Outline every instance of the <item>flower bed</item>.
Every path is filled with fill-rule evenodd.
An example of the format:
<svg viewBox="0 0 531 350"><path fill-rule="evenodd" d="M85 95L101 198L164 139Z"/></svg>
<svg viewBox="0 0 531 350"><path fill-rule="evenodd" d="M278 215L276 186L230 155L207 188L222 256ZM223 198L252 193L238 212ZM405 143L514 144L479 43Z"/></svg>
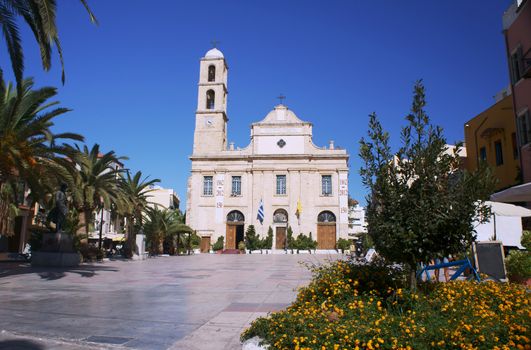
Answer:
<svg viewBox="0 0 531 350"><path fill-rule="evenodd" d="M490 282L479 283L464 281L423 285L414 293L404 288L405 279L401 271L380 263L373 265L357 266L343 260L326 265L313 268L314 278L310 284L300 290L295 302L287 309L256 320L241 336L242 340L258 336L267 344L276 349L479 349L531 349L529 335L531 331L531 296L521 285Z"/></svg>

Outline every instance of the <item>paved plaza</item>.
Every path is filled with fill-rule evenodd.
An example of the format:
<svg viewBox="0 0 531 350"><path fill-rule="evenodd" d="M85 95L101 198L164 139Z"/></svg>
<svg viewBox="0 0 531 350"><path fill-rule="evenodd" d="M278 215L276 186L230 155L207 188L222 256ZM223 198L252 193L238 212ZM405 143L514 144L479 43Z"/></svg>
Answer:
<svg viewBox="0 0 531 350"><path fill-rule="evenodd" d="M310 273L300 262L318 263L332 257L324 255L203 255L153 258L145 261L108 261L103 263L85 264L73 269L32 268L22 263L0 263L0 349L106 349L110 348L135 349L240 349L239 335L252 320L269 312L284 308L294 300L297 288L309 283Z"/></svg>

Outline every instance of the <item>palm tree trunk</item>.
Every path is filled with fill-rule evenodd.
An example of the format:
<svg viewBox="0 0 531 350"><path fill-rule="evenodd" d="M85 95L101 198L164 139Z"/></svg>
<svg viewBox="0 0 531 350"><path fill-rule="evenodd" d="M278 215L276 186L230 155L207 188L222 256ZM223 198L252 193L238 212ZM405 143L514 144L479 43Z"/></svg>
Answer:
<svg viewBox="0 0 531 350"><path fill-rule="evenodd" d="M83 212L84 212L84 216L85 222L84 221L85 228L85 232L87 236L87 241L89 237L90 223L92 216L92 210L88 209L84 209Z"/></svg>

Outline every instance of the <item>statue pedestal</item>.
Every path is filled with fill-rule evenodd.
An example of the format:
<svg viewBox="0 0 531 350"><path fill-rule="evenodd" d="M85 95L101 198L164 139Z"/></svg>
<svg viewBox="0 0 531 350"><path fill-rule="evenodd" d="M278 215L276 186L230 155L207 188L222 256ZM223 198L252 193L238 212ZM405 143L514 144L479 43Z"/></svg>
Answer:
<svg viewBox="0 0 531 350"><path fill-rule="evenodd" d="M74 251L72 236L63 232L59 232L57 233L45 233L43 236L43 245L41 250L36 252L32 252L31 261L32 266L68 267L78 266L80 262L80 254Z"/></svg>
<svg viewBox="0 0 531 350"><path fill-rule="evenodd" d="M145 245L146 239L144 234L136 234L136 241L135 243L137 248L138 254L139 255L133 254L133 260L145 260L147 256L145 248Z"/></svg>

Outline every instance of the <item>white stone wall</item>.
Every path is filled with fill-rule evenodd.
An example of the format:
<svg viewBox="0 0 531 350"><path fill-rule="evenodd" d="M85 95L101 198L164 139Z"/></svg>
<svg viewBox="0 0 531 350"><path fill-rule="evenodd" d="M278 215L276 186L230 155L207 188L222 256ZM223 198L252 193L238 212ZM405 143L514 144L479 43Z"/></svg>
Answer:
<svg viewBox="0 0 531 350"><path fill-rule="evenodd" d="M190 208L187 216L188 224L201 235L212 236L212 243L220 236L225 234L226 216L231 210L238 210L245 215L245 225L255 225L258 233L266 236L269 225L273 227L273 213L278 209L286 210L289 217L289 224L295 234L312 232L315 240L317 232L317 217L320 212L328 210L336 215L338 237L348 238L348 215L341 214L340 178L347 174L345 159L326 160L288 159L255 160L251 163L231 160L215 160L193 161L190 191ZM321 175L332 175L332 196L323 196L321 192ZM213 176L215 189L212 196L203 196L203 176ZM276 195L276 175L286 175L287 184L286 195ZM232 176L241 176L241 196L231 196L232 188ZM262 226L256 218L260 200L263 200L265 218ZM301 200L302 212L299 219L296 215L297 201ZM216 190L216 184L223 179L222 195Z"/></svg>
<svg viewBox="0 0 531 350"><path fill-rule="evenodd" d="M207 81L208 64L216 64L216 75L221 74L223 85L216 85L216 89L223 89L221 94L216 90L216 107L218 102L218 95L226 95L226 66L223 58L201 60L198 106L194 143L194 151L191 157L192 163L191 175L189 179L187 199L187 224L197 231L200 236L211 236L211 243L215 242L219 236L225 236L227 214L233 210L239 210L245 217L245 230L250 224L255 225L258 234L265 237L270 225L274 230L273 215L276 209L284 209L288 214L288 224L292 228L294 236L303 233L307 235L312 232L313 238L317 239L317 216L323 211L331 211L336 217L336 226L337 238L348 238L348 155L345 150L332 147L317 147L312 142L312 124L301 120L284 105L277 105L262 121L251 124L251 142L247 147L228 150L224 147L220 147L220 138L226 137L227 121L225 113L227 99L221 100L220 111L202 111L206 89L215 86L203 82ZM276 175L286 175L286 195L276 195ZM329 197L322 194L322 175L330 175L332 179L332 193ZM213 176L213 193L209 196L203 195L203 176ZM232 196L232 176L241 176L241 196ZM263 224L258 221L257 216L260 200L263 201L265 218ZM297 204L300 199L302 210L300 217L296 216ZM207 124L207 118L214 119L212 123Z"/></svg>

